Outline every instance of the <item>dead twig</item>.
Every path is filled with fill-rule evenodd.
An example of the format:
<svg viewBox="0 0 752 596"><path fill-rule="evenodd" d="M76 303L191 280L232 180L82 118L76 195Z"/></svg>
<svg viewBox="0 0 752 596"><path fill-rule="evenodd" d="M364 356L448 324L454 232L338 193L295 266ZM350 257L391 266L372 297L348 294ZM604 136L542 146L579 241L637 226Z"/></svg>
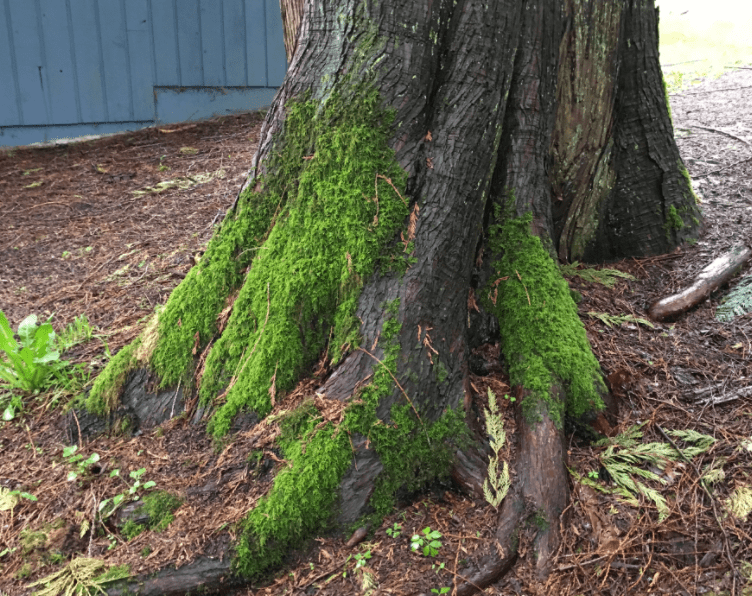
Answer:
<svg viewBox="0 0 752 596"><path fill-rule="evenodd" d="M719 129L692 124L691 127L727 136L738 141L742 143L746 146L752 151L752 144L745 140L733 134Z"/></svg>
<svg viewBox="0 0 752 596"><path fill-rule="evenodd" d="M356 348L368 355L375 360L384 367L384 368L392 378L410 405L419 421L423 424L422 420L417 410L410 399L406 392L399 382L395 376L384 362L380 360L374 355L368 351L360 347Z"/></svg>

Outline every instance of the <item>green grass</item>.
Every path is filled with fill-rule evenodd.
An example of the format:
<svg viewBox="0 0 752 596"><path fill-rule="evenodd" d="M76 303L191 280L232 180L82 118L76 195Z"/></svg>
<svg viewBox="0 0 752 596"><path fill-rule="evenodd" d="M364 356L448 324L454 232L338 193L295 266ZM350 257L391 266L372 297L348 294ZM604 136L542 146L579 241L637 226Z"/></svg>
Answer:
<svg viewBox="0 0 752 596"><path fill-rule="evenodd" d="M659 27L660 35L660 59L669 93L685 90L707 77L716 78L728 71L727 66L747 64L752 64L752 38L748 33L752 24L752 10L734 3L713 5L695 0L659 0L658 4L661 11Z"/></svg>

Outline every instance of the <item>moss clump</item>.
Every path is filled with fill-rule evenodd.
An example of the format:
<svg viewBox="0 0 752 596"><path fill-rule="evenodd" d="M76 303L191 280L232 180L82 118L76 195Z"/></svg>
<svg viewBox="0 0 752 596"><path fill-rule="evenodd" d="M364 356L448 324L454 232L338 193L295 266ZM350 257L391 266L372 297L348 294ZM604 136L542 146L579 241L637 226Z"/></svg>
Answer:
<svg viewBox="0 0 752 596"><path fill-rule="evenodd" d="M308 536L322 528L331 516L338 492L337 488L351 461L351 450L347 432L335 433L331 423L314 433L315 420L309 418L303 438L282 442L283 457L292 464L277 474L272 489L245 518L241 524L243 534L236 548L235 567L238 573L248 577L257 577L270 568L279 564L286 552Z"/></svg>
<svg viewBox="0 0 752 596"><path fill-rule="evenodd" d="M682 218L674 205L671 205L668 210L668 215L664 227L666 234L667 238L670 239L671 231L678 231L684 228L685 224Z"/></svg>
<svg viewBox="0 0 752 596"><path fill-rule="evenodd" d="M512 384L521 386L530 392L522 404L529 421L538 416L541 408L545 408L554 423L560 426L565 405L551 395L551 386L562 385L567 394L566 411L573 416L604 407L599 393L605 390L599 365L593 354L566 281L538 238L530 233L531 213L519 218L507 217L502 224L492 227L493 250L504 254L495 264L498 274L498 294L489 286L488 297L484 297L488 308L498 317L502 341L502 349L507 361ZM496 215L500 220L500 209Z"/></svg>
<svg viewBox="0 0 752 596"><path fill-rule="evenodd" d="M697 205L701 203L700 199L695 192L692 183L691 177L686 167L681 160L677 160L679 161L678 166L682 175L686 181L688 189L694 201L694 204ZM699 225L699 220L695 222Z"/></svg>
<svg viewBox="0 0 752 596"><path fill-rule="evenodd" d="M156 491L145 496L142 501L143 512L147 514L149 519L146 524L137 524L132 520L128 520L121 530L122 535L129 541L147 529L159 532L165 530L170 523L174 520L174 511L182 504L183 500L177 496L165 491Z"/></svg>
<svg viewBox="0 0 752 596"><path fill-rule="evenodd" d="M110 361L108 365L95 381L89 394L84 403L87 410L101 416L112 412L117 406L122 385L128 373L137 368L148 364L156 343L160 309L154 314L142 333L130 344L122 348Z"/></svg>
<svg viewBox="0 0 752 596"><path fill-rule="evenodd" d="M451 462L453 450L449 443L455 444L468 435L462 410L448 410L434 423L426 424L419 419L412 403L405 401L392 406L388 424L379 419L376 413L378 405L395 390L394 378L397 374L397 363L401 348L397 341L401 328L398 316L399 301L393 301L386 309L391 316L386 319L382 328L380 341L384 354L383 360L375 368L372 382L360 392L358 402L349 407L344 423L345 428L367 436L375 448L384 467L369 503L374 510L376 517L384 516L393 508L395 493L400 489L411 491L417 490L433 479L445 475Z"/></svg>
<svg viewBox="0 0 752 596"><path fill-rule="evenodd" d="M343 346L356 340L358 326L354 314L362 285L385 255L385 247L394 239L409 212L402 196L406 175L395 162L393 151L387 146L393 115L382 108L376 89L354 90L357 101L345 100L333 92L318 112L313 101L289 103L285 136L310 138L311 147L290 159L307 164L298 177L298 182L263 246L256 255L237 298L228 325L207 359L200 395L205 403L213 398L234 379L210 425L214 436L224 435L240 408L249 408L264 417L271 409L269 389L274 381L277 392L292 388L302 370L311 364L329 344L329 353L335 363Z"/></svg>
<svg viewBox="0 0 752 596"><path fill-rule="evenodd" d="M88 411L98 415L106 415L116 407L122 385L128 372L135 368L136 363L133 355L140 343L140 339L138 338L130 344L122 348L110 361L105 369L96 379L85 402L85 406Z"/></svg>
<svg viewBox="0 0 752 596"><path fill-rule="evenodd" d="M666 83L664 78L662 76L662 85L664 93L666 107L670 121L673 128L673 121L672 112L671 108L669 95Z"/></svg>
<svg viewBox="0 0 752 596"><path fill-rule="evenodd" d="M297 412L284 419L279 443L286 461L292 462L290 467L278 473L271 491L242 522L243 535L238 544L235 565L238 572L248 577L258 577L270 568L280 563L285 553L302 542L304 538L325 527L336 506L339 485L352 460L349 434L356 433L367 436L378 453L384 468L370 503L379 517L389 512L393 505L395 492L400 488L414 490L447 471L453 451L446 441L462 436L466 432L463 413L459 410L446 412L436 423L424 425L418 420L410 404L398 404L392 407L390 423L385 423L376 416L377 405L395 389L393 377L400 349L396 339L400 330L397 314L400 302L396 301L385 306L390 315L385 322L380 336L385 355L382 363L376 365L372 382L361 390L356 401L348 407L343 421L337 430L330 424L316 430L319 419L306 401Z"/></svg>

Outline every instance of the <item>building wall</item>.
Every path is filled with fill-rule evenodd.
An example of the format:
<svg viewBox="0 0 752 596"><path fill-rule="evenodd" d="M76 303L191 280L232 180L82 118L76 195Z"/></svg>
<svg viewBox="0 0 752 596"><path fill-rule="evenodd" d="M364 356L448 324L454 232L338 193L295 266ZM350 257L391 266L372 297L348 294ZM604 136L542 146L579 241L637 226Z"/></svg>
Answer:
<svg viewBox="0 0 752 596"><path fill-rule="evenodd" d="M202 118L268 106L285 75L286 65L279 0L0 0L0 145L17 145L57 138L129 130L157 124Z"/></svg>

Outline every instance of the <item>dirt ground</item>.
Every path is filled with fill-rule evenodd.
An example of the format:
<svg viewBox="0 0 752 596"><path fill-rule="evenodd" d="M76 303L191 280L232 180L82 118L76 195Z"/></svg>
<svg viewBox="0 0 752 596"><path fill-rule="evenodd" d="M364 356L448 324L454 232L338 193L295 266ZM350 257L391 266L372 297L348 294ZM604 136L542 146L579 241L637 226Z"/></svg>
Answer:
<svg viewBox="0 0 752 596"><path fill-rule="evenodd" d="M720 324L714 314L726 288L670 325L640 322L652 301L685 287L708 262L733 246L748 241L752 208L752 104L746 100L752 82L752 70L738 69L670 98L678 143L701 200L706 228L699 242L668 255L647 259L630 259L608 265L635 276L610 288L573 277L570 285L583 295L579 311L619 406L613 436L643 422L644 441L667 442L661 431L692 429L717 439L707 453L658 471L665 484L647 483L666 498L669 514L663 521L654 503L643 497L634 505L571 477L572 500L562 523L564 541L549 581L537 582L522 563L485 594L738 594L751 593L752 519L729 516L725 502L733 492L752 483L752 369L752 314ZM184 277L236 196L255 149L261 116L249 114L192 124L167 126L62 146L0 150L0 305L14 329L27 314L49 315L58 331L85 313L97 335L64 355L94 377L107 358L139 333L148 317ZM71 482L62 449L70 443L62 411L87 382L83 379L69 387L28 398L23 412L0 428L0 487L34 494L0 513L0 591L10 596L31 593L28 583L57 571L73 555L97 556L111 565L128 564L133 574L149 573L169 563L180 565L221 548L237 522L270 485L271 473L247 458L259 438L242 431L224 445L213 444L202 432L179 418L135 436L117 435L89 440L79 452L99 455L99 462ZM237 594L449 594L464 560L493 545L494 508L443 486L404 505L359 545L346 546L347 537L324 537L291 558L270 583L240 589ZM184 499L166 531L148 531L126 541L114 515L94 532L87 529L101 501L133 486L126 472L143 468L142 478ZM613 488L598 459L605 449L572 438L569 451L570 469L603 488ZM410 551L410 537L426 528L442 533L435 558ZM480 404L487 385L503 396L505 377L474 378ZM711 469L724 471L721 479L704 489L698 477ZM634 317L611 327L588 312Z"/></svg>

